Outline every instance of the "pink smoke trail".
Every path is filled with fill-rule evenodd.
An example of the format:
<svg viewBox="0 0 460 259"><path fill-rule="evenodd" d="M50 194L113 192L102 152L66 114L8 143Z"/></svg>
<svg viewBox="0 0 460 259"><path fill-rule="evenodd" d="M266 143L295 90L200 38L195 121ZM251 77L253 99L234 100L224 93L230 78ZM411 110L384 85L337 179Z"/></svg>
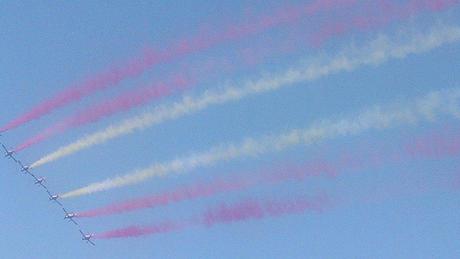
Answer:
<svg viewBox="0 0 460 259"><path fill-rule="evenodd" d="M454 178L453 178L451 183L450 183L452 188L455 190L460 191L460 172L457 172Z"/></svg>
<svg viewBox="0 0 460 259"><path fill-rule="evenodd" d="M101 239L123 238L130 237L135 237L139 236L156 234L172 232L173 231L177 231L185 227L177 223L171 221L167 221L162 223L154 225L146 226L131 226L110 231L94 235L94 238Z"/></svg>
<svg viewBox="0 0 460 259"><path fill-rule="evenodd" d="M123 213L148 208L153 208L159 206L166 206L172 203L208 197L223 193L246 189L263 183L268 184L275 184L290 180L301 180L307 177L324 174L325 175L335 175L335 169L321 161L312 161L314 162L296 167L292 166L269 170L257 174L251 173L244 174L244 177L234 178L230 180L219 179L213 181L200 183L188 186L183 186L171 191L145 197L138 198L116 203L103 207L76 213L76 217L93 217L104 216Z"/></svg>
<svg viewBox="0 0 460 259"><path fill-rule="evenodd" d="M436 132L422 138L418 138L414 141L406 146L405 148L409 155L413 157L425 157L437 159L441 158L441 157L458 155L460 152L460 135L457 134L446 137L446 132Z"/></svg>
<svg viewBox="0 0 460 259"><path fill-rule="evenodd" d="M117 203L104 207L88 211L76 213L78 217L92 217L109 215L122 213L147 208L152 208L158 206L165 206L171 203L176 202L200 198L210 196L218 193L241 189L248 185L244 182L232 182L216 181L206 184L201 183L191 186L182 187L172 191L146 197L134 199L119 203Z"/></svg>
<svg viewBox="0 0 460 259"><path fill-rule="evenodd" d="M214 208L208 209L201 217L200 223L208 227L220 223L228 223L252 219L261 219L267 217L276 217L288 214L297 214L302 213L306 210L320 212L324 210L331 202L327 196L320 196L314 199L297 198L285 201L271 201L263 202L251 199L243 201L233 205L228 205L224 203Z"/></svg>
<svg viewBox="0 0 460 259"><path fill-rule="evenodd" d="M224 193L244 190L262 184L277 184L288 181L302 181L311 177L327 176L334 177L346 170L358 170L373 167L380 167L390 163L430 158L438 159L448 156L454 156L460 154L460 135L446 131L436 131L434 133L424 134L399 145L396 151L383 151L379 145L372 145L374 151L370 150L368 142L363 150L348 150L339 153L334 161L328 161L323 158L314 159L301 165L291 165L261 170L257 172L238 173L239 177L232 177L232 179L219 179L212 181L199 183L187 186L182 186L170 191L144 197L133 199L86 211L76 213L78 217L97 217L125 213L138 210L160 206L166 206L173 203L208 197Z"/></svg>
<svg viewBox="0 0 460 259"><path fill-rule="evenodd" d="M186 220L178 221L174 222L169 220L159 224L147 226L131 226L95 234L93 238L100 239L125 238L135 237L163 233L180 230L193 226L203 226L210 227L217 224L227 224L238 221L257 220L269 217L278 217L291 214L300 214L307 211L316 212L321 212L332 204L329 198L324 195L309 199L302 197L286 200L275 200L263 201L251 199L242 201L238 203L230 205L223 203L213 208L210 208L199 215Z"/></svg>
<svg viewBox="0 0 460 259"><path fill-rule="evenodd" d="M229 26L213 35L199 35L194 38L181 40L162 51L146 50L144 54L127 62L123 65L111 68L103 72L96 74L81 82L70 86L51 98L40 103L24 114L11 121L0 128L0 132L10 130L22 125L32 120L37 119L51 112L56 109L77 101L97 91L103 90L115 85L123 80L140 75L148 69L160 64L173 61L183 56L205 50L220 44L256 34L284 24L288 25L297 21L303 17L311 16L323 11L327 11L342 6L349 6L355 4L356 0L316 0L316 1L306 4L284 8L271 14L259 17L250 23Z"/></svg>
<svg viewBox="0 0 460 259"><path fill-rule="evenodd" d="M460 190L457 180L460 180L459 176L460 176L459 172L442 172L436 171L436 179L428 178L411 179L409 180L402 178L395 178L395 182L379 186L375 186L363 194L361 194L357 197L341 199L341 204L359 202L375 204L390 200L393 201L399 198L406 198L429 194L435 191L446 191L455 192ZM404 174L413 173L415 172L404 172Z"/></svg>
<svg viewBox="0 0 460 259"><path fill-rule="evenodd" d="M313 45L318 46L322 45L324 42L333 37L344 34L354 29L364 31L379 27L381 27L398 20L402 20L419 14L423 12L438 12L443 11L457 5L460 1L458 0L412 0L400 6L382 0L377 2L376 10L373 10L377 13L374 15L355 17L350 20L342 21L327 25L318 33L312 36L312 41ZM368 10L367 13L372 13L372 10Z"/></svg>
<svg viewBox="0 0 460 259"><path fill-rule="evenodd" d="M101 119L119 112L128 110L134 107L142 105L153 100L168 96L176 92L185 90L189 86L190 82L180 77L176 77L170 84L160 83L156 83L148 87L142 88L130 93L121 95L115 98L89 107L53 125L27 140L15 148L15 152L18 152L30 147L68 129L77 127L100 120Z"/></svg>
<svg viewBox="0 0 460 259"><path fill-rule="evenodd" d="M347 206L347 202L343 200L332 200L328 195L320 195L316 197L309 199L300 196L296 198L287 200L269 200L264 202L260 200L251 199L243 200L237 203L233 204L222 203L216 206L209 208L197 216L181 221L173 221L169 220L158 224L145 226L131 226L95 234L93 238L100 239L125 238L137 237L154 234L167 233L174 231L184 230L186 228L194 226L210 227L220 224L231 224L236 222L252 220L260 220L269 217L278 217L293 214L300 214L308 211L320 213L338 204ZM399 180L397 185L387 185L381 189L376 189L365 195L352 199L360 202L371 203L382 202L383 200L394 199L397 197L406 197L409 195L418 195L439 187L445 187L448 185L424 181L401 186ZM448 183L460 180L460 173L455 173L452 177L448 177Z"/></svg>

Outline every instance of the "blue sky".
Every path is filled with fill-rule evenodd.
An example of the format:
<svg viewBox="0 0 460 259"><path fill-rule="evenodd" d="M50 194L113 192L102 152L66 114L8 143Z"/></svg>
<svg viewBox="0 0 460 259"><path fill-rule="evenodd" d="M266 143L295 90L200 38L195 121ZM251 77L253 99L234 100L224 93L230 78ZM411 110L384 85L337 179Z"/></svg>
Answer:
<svg viewBox="0 0 460 259"><path fill-rule="evenodd" d="M460 219L458 192L436 184L456 172L460 161L455 157L387 164L377 168L364 169L333 179L258 187L247 191L222 194L215 197L180 203L171 206L114 216L79 220L85 231L98 232L133 224L148 224L171 218L186 218L216 204L254 197L287 197L325 192L343 200L335 207L320 214L309 213L216 226L209 229L197 227L178 232L127 239L97 240L97 247L86 246L74 225L63 220L62 211L48 200L46 193L35 186L30 178L21 174L13 162L2 159L0 166L3 176L0 182L0 227L4 231L0 239L0 257L5 258L309 258L456 258L460 252L458 247ZM38 168L33 172L46 177L49 188L60 193L138 169L225 143L241 142L244 138L281 133L290 129L307 127L314 121L355 113L374 105L408 100L435 90L458 87L460 48L458 44L447 44L428 52L389 61L377 66L363 66L353 71L342 72L268 93L250 96L239 101L220 105L119 138ZM247 20L248 14L269 12L283 5L274 1L231 1L139 2L119 1L111 3L88 1L76 3L24 3L4 0L0 5L0 100L2 104L0 124L6 123L59 90L108 66L138 55L145 46L164 47L178 39L192 36L202 28L217 27ZM125 81L118 87L99 93L5 134L0 139L9 146L15 146L38 131L88 105L130 90L186 66L194 68L200 81L193 94L231 83L235 84L287 69L317 56L333 55L350 44L361 45L381 34L394 35L401 27L422 31L439 22L449 25L460 25L459 6L445 12L428 14L364 32L356 32L335 38L320 47L313 47L301 40L318 29L324 20L341 17L331 14L308 21L302 20L301 26L281 28L212 49L148 71L143 76ZM356 136L340 137L306 146L298 146L258 157L236 159L186 173L148 181L136 185L63 201L70 211L85 210L113 202L167 190L181 184L206 180L218 175L231 177L230 173L292 163L301 163L324 153L333 158L335 153L353 151L359 142L372 147L384 142L391 150L412 137L442 128L446 125L458 126L458 120L444 117L435 121L365 132ZM29 163L82 136L154 107L150 104L68 132L18 154L22 161ZM390 193L370 202L363 199L378 190L403 189L415 181L426 181L436 186L425 192ZM250 63L243 53L268 53L260 62ZM295 49L291 52L278 49L284 39ZM353 9L341 10L343 17L354 14ZM176 96L160 101L167 104L180 98Z"/></svg>

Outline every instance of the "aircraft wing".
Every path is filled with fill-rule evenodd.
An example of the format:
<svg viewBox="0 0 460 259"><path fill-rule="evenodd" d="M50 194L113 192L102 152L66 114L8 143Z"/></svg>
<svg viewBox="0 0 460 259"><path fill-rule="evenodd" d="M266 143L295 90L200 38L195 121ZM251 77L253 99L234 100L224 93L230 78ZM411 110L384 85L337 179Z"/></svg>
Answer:
<svg viewBox="0 0 460 259"><path fill-rule="evenodd" d="M57 199L53 199L53 201L54 201L63 208L62 202L61 204ZM47 189L47 191L48 191L48 190Z"/></svg>
<svg viewBox="0 0 460 259"><path fill-rule="evenodd" d="M39 184L44 188L46 192L50 193L47 187L45 187L47 186L41 183Z"/></svg>
<svg viewBox="0 0 460 259"><path fill-rule="evenodd" d="M12 159L17 163L21 162L20 161L16 159L12 154L10 157Z"/></svg>
<svg viewBox="0 0 460 259"><path fill-rule="evenodd" d="M34 174L33 174L27 170L26 171L25 169L24 174L28 174L34 178L35 179L37 179Z"/></svg>
<svg viewBox="0 0 460 259"><path fill-rule="evenodd" d="M3 148L5 151L5 152L9 152L8 151L4 144L1 144Z"/></svg>
<svg viewBox="0 0 460 259"><path fill-rule="evenodd" d="M80 225L72 218L68 219L73 222L75 225Z"/></svg>
<svg viewBox="0 0 460 259"><path fill-rule="evenodd" d="M25 167L23 163L19 160L16 162L19 163L22 168L21 167L21 171L25 172L23 173L27 173L31 174L29 171L29 169Z"/></svg>
<svg viewBox="0 0 460 259"><path fill-rule="evenodd" d="M91 240L87 240L88 242L94 246L95 246L95 242L94 244Z"/></svg>

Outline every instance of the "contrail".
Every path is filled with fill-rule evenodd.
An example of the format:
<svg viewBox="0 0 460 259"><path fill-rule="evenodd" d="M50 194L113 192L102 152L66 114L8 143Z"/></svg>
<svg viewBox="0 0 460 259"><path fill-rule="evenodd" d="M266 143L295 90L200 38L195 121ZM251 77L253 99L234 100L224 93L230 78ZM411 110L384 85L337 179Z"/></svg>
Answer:
<svg viewBox="0 0 460 259"><path fill-rule="evenodd" d="M97 217L130 212L147 208L151 209L160 206L165 206L174 203L213 196L223 193L243 190L263 184L276 184L287 181L301 181L311 177L324 176L335 176L342 174L344 170L360 170L383 166L391 163L421 159L439 159L460 154L460 135L444 130L437 130L433 133L421 135L404 142L397 144L395 151L388 151L384 150L382 143L366 143L364 150L359 149L354 152L355 147L349 148L334 155L335 159L331 161L321 157L311 160L300 165L286 165L249 172L230 173L231 177L182 186L174 189L156 194L114 203L110 205L86 211L76 213L77 217Z"/></svg>
<svg viewBox="0 0 460 259"><path fill-rule="evenodd" d="M93 238L102 239L122 238L135 237L163 233L180 230L189 227L196 226L211 227L218 224L229 224L234 222L252 220L258 220L269 217L278 217L291 214L299 214L307 211L316 212L320 212L332 205L329 197L323 195L317 197L309 198L303 197L299 197L283 200L272 200L264 201L253 199L243 200L237 203L232 204L222 203L219 205L208 209L199 215L188 220L170 221L172 220L165 221L159 224L147 226L131 226L95 234Z"/></svg>
<svg viewBox="0 0 460 259"><path fill-rule="evenodd" d="M197 97L185 96L182 101L167 105L156 107L153 111L133 117L86 136L68 145L64 146L32 163L31 168L35 168L72 154L95 145L100 144L120 136L132 133L166 121L171 120L206 109L211 106L239 100L247 96L273 91L299 82L310 81L332 74L356 69L361 66L368 65L377 65L391 59L400 59L412 54L425 52L446 44L460 41L460 27L453 27L435 26L426 33L410 33L404 32L404 38L410 34L409 40L402 42L384 36L380 36L363 48L349 48L344 50L338 55L323 62L313 62L309 65L290 69L277 75L255 81L249 81L241 87L229 87L218 90L209 90Z"/></svg>
<svg viewBox="0 0 460 259"><path fill-rule="evenodd" d="M10 130L31 121L39 118L59 108L79 100L94 93L111 87L126 79L140 75L148 69L160 64L170 62L184 56L208 49L223 43L233 41L262 32L281 25L294 23L303 17L311 16L321 12L336 8L355 4L356 0L317 0L307 4L303 4L281 8L272 13L260 16L248 23L234 24L220 29L219 32L213 35L201 35L188 39L183 39L178 41L162 51L157 51L147 50L144 54L125 63L119 66L113 67L103 72L94 75L83 81L70 86L49 99L40 103L24 114L16 118L0 128L0 132Z"/></svg>
<svg viewBox="0 0 460 259"><path fill-rule="evenodd" d="M174 173L193 170L200 167L211 166L218 162L247 157L253 157L272 152L280 151L299 144L308 145L321 140L337 137L355 135L368 130L379 130L401 125L433 120L440 115L451 115L460 118L460 109L457 104L460 96L460 89L447 89L445 90L435 91L404 104L395 103L385 106L375 106L365 110L351 117L335 120L326 120L320 121L305 129L296 129L277 135L271 135L254 138L249 138L238 144L230 144L218 146L204 152L193 154L166 162L154 164L148 168L136 171L100 182L93 183L85 187L59 195L63 198L75 197L135 184L142 182L154 177L164 176Z"/></svg>
<svg viewBox="0 0 460 259"><path fill-rule="evenodd" d="M79 127L86 124L94 122L118 112L125 111L144 104L154 100L159 99L184 90L190 85L190 82L180 76L173 79L168 83L155 83L150 86L135 90L135 91L124 93L110 100L95 104L64 119L45 129L36 135L28 139L16 147L14 151L18 152L30 147L43 141L59 133L61 133L71 128Z"/></svg>

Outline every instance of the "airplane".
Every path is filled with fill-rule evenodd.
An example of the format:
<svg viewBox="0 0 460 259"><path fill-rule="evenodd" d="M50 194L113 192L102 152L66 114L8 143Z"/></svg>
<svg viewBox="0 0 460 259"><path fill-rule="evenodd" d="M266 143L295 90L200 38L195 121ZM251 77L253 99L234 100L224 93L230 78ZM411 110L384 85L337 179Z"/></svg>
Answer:
<svg viewBox="0 0 460 259"><path fill-rule="evenodd" d="M95 242L94 244L90 239L95 235L91 234L85 234L80 230L79 230L82 235L82 240L84 240L85 242L85 240L89 243L90 243L94 246L95 246Z"/></svg>
<svg viewBox="0 0 460 259"><path fill-rule="evenodd" d="M50 201L54 201L61 206L63 205L58 201L59 195L52 195L47 189L47 191L49 195L49 199Z"/></svg>
<svg viewBox="0 0 460 259"><path fill-rule="evenodd" d="M34 184L38 184L43 186L44 187L43 183L45 182L45 178L41 177L37 178L36 179L36 180Z"/></svg>
<svg viewBox="0 0 460 259"><path fill-rule="evenodd" d="M49 199L50 200L56 200L60 197L57 195L51 195Z"/></svg>
<svg viewBox="0 0 460 259"><path fill-rule="evenodd" d="M30 168L30 166L23 166L21 162L22 169L21 167L21 171L24 172L30 172L28 171Z"/></svg>
<svg viewBox="0 0 460 259"><path fill-rule="evenodd" d="M15 153L14 151L10 151L2 144L1 144L6 153L4 157L8 157L12 159L16 162L18 162L13 156L14 152Z"/></svg>
<svg viewBox="0 0 460 259"><path fill-rule="evenodd" d="M25 172L23 173L28 174L26 173L31 174L29 170L30 168L30 166L24 166L21 161L18 160L17 162L19 163L22 168L21 167L21 172Z"/></svg>
<svg viewBox="0 0 460 259"><path fill-rule="evenodd" d="M43 177L38 177L38 179L35 175L31 175L33 176L35 180L34 184L36 185L38 184L44 188L45 190L49 192L47 187L46 186L45 184L44 186L45 178Z"/></svg>
<svg viewBox="0 0 460 259"><path fill-rule="evenodd" d="M73 219L76 215L75 213L71 213L67 212L68 211L64 208L62 208L65 213L65 215L64 219L68 219L74 223L74 224L78 225L78 223Z"/></svg>

